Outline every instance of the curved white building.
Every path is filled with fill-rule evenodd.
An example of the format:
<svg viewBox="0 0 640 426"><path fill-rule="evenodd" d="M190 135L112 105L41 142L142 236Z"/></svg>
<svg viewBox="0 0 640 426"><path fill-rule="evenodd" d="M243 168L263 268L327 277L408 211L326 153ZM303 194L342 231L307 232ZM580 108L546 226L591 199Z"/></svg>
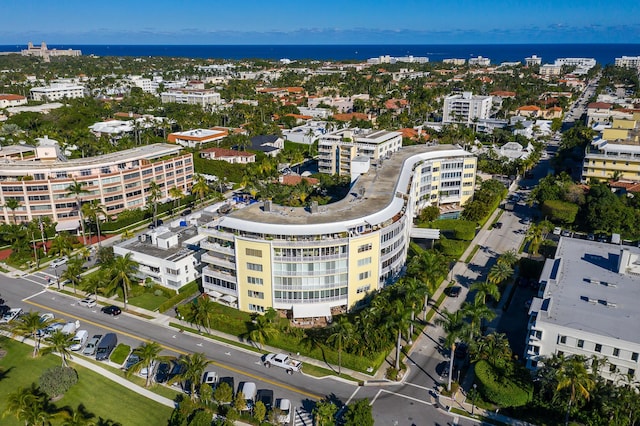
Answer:
<svg viewBox="0 0 640 426"><path fill-rule="evenodd" d="M331 316L333 310L343 311L351 308L369 292L393 282L405 264L413 218L419 209L435 204L463 204L473 195L477 158L462 149L449 145L429 147L421 145L404 148L359 177L347 197L333 204L308 208L294 208L273 205L269 202L248 206L216 219L199 230L208 237L200 245L209 251L201 258L208 265L202 270L203 286L206 292L244 311L262 312L269 307L289 311L294 318Z"/></svg>

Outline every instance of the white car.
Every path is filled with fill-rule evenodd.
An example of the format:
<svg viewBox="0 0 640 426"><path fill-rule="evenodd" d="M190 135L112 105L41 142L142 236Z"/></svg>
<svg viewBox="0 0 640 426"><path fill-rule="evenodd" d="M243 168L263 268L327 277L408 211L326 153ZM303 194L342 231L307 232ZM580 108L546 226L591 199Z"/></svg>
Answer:
<svg viewBox="0 0 640 426"><path fill-rule="evenodd" d="M291 420L291 404L290 400L286 399L277 399L275 406L279 410L278 417L278 422L282 424L289 424Z"/></svg>
<svg viewBox="0 0 640 426"><path fill-rule="evenodd" d="M91 297L90 295L79 301L78 302L79 305L81 306L85 306L88 308L92 308L96 306L96 300Z"/></svg>
<svg viewBox="0 0 640 426"><path fill-rule="evenodd" d="M553 231L553 234L556 235L560 235L562 231L563 230L559 227L555 227Z"/></svg>
<svg viewBox="0 0 640 426"><path fill-rule="evenodd" d="M68 258L67 256L63 256L59 258L54 260L50 263L50 265L52 268L56 268L61 266L67 263L68 262Z"/></svg>
<svg viewBox="0 0 640 426"><path fill-rule="evenodd" d="M0 323L8 323L15 319L15 318L23 312L21 308L13 308L8 311L1 319L0 317Z"/></svg>

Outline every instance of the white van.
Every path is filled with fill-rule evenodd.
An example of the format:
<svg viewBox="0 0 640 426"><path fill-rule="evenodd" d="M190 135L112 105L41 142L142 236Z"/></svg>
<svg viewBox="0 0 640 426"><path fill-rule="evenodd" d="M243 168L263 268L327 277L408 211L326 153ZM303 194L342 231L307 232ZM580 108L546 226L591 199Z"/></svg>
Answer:
<svg viewBox="0 0 640 426"><path fill-rule="evenodd" d="M74 334L79 327L81 323L77 320L74 322L69 322L64 325L61 330L62 334L69 335Z"/></svg>
<svg viewBox="0 0 640 426"><path fill-rule="evenodd" d="M257 390L256 384L252 382L243 382L240 387L238 391L242 393L246 402L246 410L252 410L253 408Z"/></svg>
<svg viewBox="0 0 640 426"><path fill-rule="evenodd" d="M88 331L86 330L78 330L72 341L72 345L68 348L73 351L78 351L82 349L86 343L88 339Z"/></svg>

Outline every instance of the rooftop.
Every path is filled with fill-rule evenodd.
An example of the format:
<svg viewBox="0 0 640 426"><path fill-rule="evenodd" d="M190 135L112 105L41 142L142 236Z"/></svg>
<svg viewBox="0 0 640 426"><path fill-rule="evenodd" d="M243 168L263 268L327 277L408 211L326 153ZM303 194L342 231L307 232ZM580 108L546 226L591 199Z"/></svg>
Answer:
<svg viewBox="0 0 640 426"><path fill-rule="evenodd" d="M170 228L165 226L161 226L153 230L144 233L144 242L139 238L133 238L122 242L117 245L131 251L171 262L175 262L198 251L197 241L206 237L198 234L197 227L193 226L181 227L179 226ZM156 233L158 239L167 239L174 235L178 235L178 244L172 247L164 249L159 247L151 242L151 234Z"/></svg>
<svg viewBox="0 0 640 426"><path fill-rule="evenodd" d="M638 301L640 297L640 249L636 247L626 246L569 238L561 238L554 258L546 261L540 280L547 283L542 301L538 299L539 314L537 319L545 322L629 341L640 343L640 337L636 325L640 312ZM623 273L617 272L623 249L628 251L628 261L624 262Z"/></svg>

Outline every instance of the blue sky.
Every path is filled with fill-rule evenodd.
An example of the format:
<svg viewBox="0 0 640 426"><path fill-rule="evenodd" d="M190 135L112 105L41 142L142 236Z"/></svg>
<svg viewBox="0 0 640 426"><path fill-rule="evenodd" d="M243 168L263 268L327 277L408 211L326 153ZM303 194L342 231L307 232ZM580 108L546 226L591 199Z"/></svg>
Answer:
<svg viewBox="0 0 640 426"><path fill-rule="evenodd" d="M276 1L262 0L127 0L96 1L92 0L0 0L0 44L26 44L27 40L36 43L44 40L52 44L395 44L520 43L640 43L640 0L621 0L611 2L596 0L569 1L565 0L493 0L367 0Z"/></svg>

